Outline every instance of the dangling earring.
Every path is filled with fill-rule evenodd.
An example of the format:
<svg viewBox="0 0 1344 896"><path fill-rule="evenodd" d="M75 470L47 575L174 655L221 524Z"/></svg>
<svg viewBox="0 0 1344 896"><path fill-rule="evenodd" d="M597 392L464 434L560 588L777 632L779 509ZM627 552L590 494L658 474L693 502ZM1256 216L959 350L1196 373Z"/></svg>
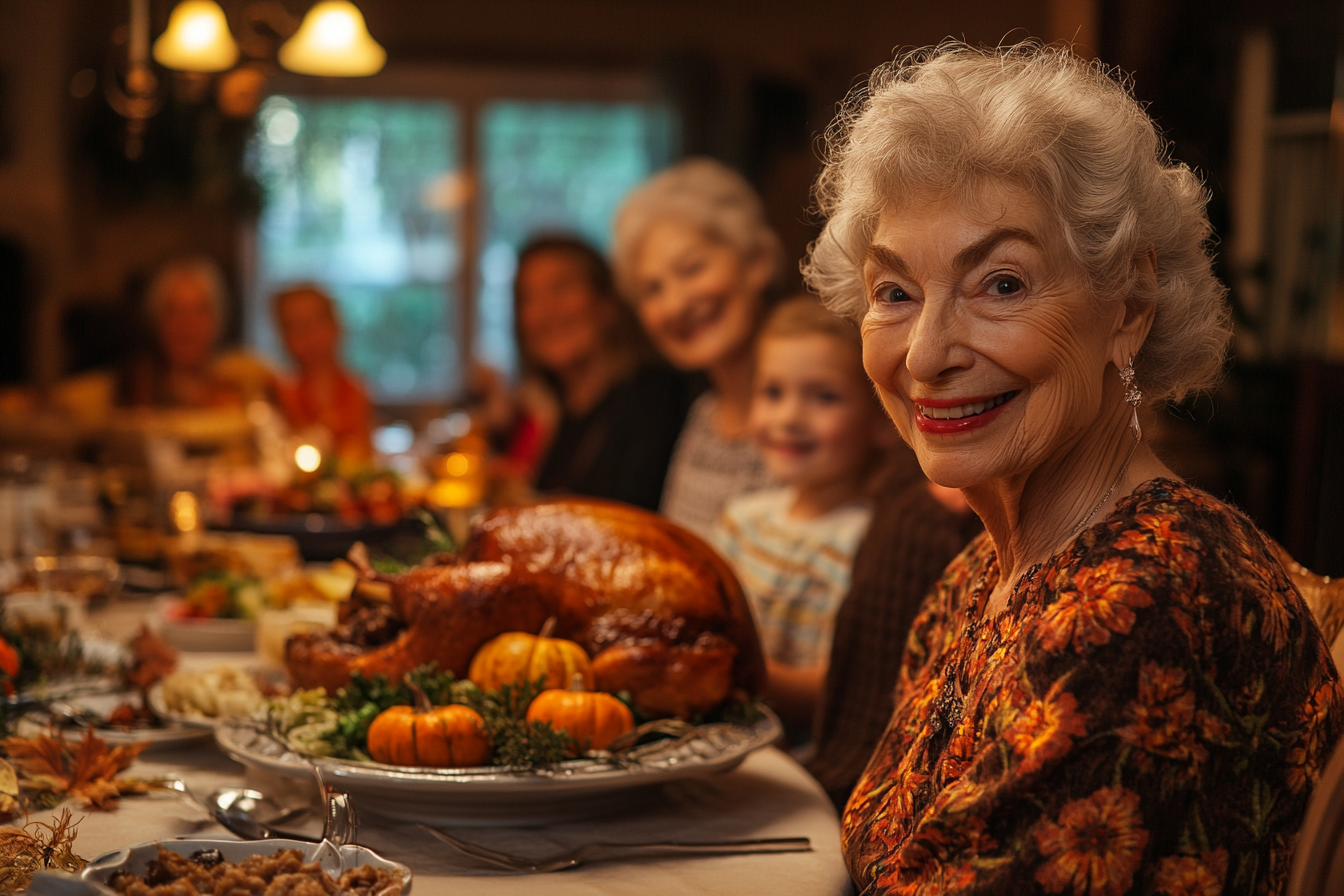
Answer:
<svg viewBox="0 0 1344 896"><path fill-rule="evenodd" d="M1125 387L1124 401L1131 406L1131 419L1130 426L1136 441L1141 441L1142 432L1137 412L1143 398L1143 394L1136 384L1136 376L1133 365L1134 357L1130 356L1127 366L1120 370L1119 374Z"/></svg>

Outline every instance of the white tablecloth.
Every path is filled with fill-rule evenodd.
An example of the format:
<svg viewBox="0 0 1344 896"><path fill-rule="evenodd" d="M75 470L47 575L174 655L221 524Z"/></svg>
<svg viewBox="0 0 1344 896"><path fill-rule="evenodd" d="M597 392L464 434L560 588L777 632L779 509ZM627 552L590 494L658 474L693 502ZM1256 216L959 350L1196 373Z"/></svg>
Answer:
<svg viewBox="0 0 1344 896"><path fill-rule="evenodd" d="M361 813L358 841L391 859L405 863L414 871L414 896L470 896L474 894L631 894L652 888L660 893L789 894L839 894L853 892L840 854L838 821L834 809L817 783L787 754L771 747L751 755L739 768L725 774L666 785L641 804L613 816L534 828L457 828L454 834L503 850L540 856L587 842L701 841L807 836L814 850L807 853L656 859L612 860L548 875L514 875L482 868L459 856L417 826ZM115 812L89 812L80 825L76 851L87 859L140 841L183 837L230 837L202 811L184 799L161 795L125 798ZM128 773L138 777L181 776L202 798L221 787L249 784L273 793L287 783L240 767L207 741L190 749L144 753ZM220 657L183 654L184 666L209 665ZM103 631L122 629L121 620L103 618ZM233 662L246 663L249 657L235 654Z"/></svg>

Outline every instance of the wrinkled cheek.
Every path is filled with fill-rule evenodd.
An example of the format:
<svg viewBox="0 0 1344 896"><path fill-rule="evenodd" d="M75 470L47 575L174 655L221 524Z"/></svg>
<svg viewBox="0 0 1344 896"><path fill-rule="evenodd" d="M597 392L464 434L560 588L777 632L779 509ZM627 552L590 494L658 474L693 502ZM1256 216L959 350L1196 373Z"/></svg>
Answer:
<svg viewBox="0 0 1344 896"><path fill-rule="evenodd" d="M908 407L897 391L896 380L903 367L906 348L905 341L888 329L865 320L862 329L862 358L864 370L875 387L881 404L906 443L911 443L911 422Z"/></svg>
<svg viewBox="0 0 1344 896"><path fill-rule="evenodd" d="M865 371L871 380L882 390L894 389L896 375L903 365L907 347L905 341L887 328L872 324L865 320L862 329L862 360Z"/></svg>

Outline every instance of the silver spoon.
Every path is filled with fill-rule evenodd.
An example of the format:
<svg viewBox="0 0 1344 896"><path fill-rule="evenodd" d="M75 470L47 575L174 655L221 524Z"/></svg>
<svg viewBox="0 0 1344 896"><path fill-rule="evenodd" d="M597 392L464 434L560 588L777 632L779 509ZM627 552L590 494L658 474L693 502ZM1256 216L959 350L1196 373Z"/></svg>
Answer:
<svg viewBox="0 0 1344 896"><path fill-rule="evenodd" d="M277 832L269 825L277 823L274 817L270 822L264 823L253 817L248 810L264 807L270 810L270 814L284 821L305 810L299 810L292 814L283 812L275 803L261 793L241 788L227 788L216 791L207 801L198 797L180 777L169 777L156 780L154 784L178 795L201 808L215 821L237 836L245 840L284 839L297 839L309 842L319 842L319 838Z"/></svg>
<svg viewBox="0 0 1344 896"><path fill-rule="evenodd" d="M309 842L329 842L336 847L357 842L357 819L348 794L338 792L326 785L319 769L314 766L313 771L323 803L323 829L320 838L279 829L277 826L306 812L308 807L285 810L261 792L244 788L224 788L212 794L208 807L216 820L238 836L251 840L272 839L291 839ZM267 815L269 820L261 821L260 815Z"/></svg>
<svg viewBox="0 0 1344 896"><path fill-rule="evenodd" d="M293 839L319 843L319 838L277 829L277 827L308 812L308 806L285 809L261 792L245 788L223 788L212 793L206 804L212 815L224 826L239 836L248 839Z"/></svg>

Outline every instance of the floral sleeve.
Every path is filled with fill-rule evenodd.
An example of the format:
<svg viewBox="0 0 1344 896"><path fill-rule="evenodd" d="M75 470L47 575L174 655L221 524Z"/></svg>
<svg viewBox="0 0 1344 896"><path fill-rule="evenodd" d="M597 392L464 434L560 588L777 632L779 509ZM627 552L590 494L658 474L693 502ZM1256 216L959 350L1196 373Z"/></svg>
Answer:
<svg viewBox="0 0 1344 896"><path fill-rule="evenodd" d="M845 813L846 854L864 893L1065 893L1073 895L1281 893L1310 788L1340 732L1344 695L1318 629L1259 534L1242 516L1185 485L1159 481L1133 497L1064 552L1017 583L1005 614L978 626L953 609L946 611L947 646L903 680L897 714ZM995 570L989 561L968 591L991 588Z"/></svg>

